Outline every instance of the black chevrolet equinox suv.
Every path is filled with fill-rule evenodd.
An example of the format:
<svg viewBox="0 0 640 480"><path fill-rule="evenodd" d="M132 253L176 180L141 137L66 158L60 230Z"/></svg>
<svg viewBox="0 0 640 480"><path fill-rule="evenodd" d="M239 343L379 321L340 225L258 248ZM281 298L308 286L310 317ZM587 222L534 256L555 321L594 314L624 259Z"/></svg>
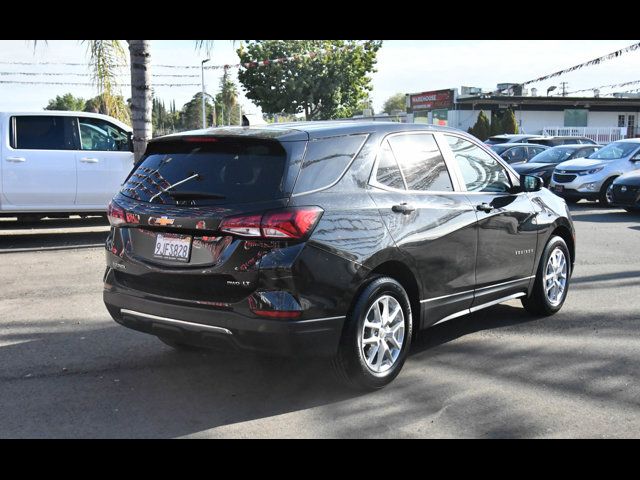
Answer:
<svg viewBox="0 0 640 480"><path fill-rule="evenodd" d="M112 227L106 243L107 268L104 277L104 301L112 317L122 325L154 335L175 348L224 346L257 352L329 357L340 377L357 388L374 389L388 384L399 372L407 356L413 335L419 330L518 297L526 310L542 316L556 313L565 302L575 257L575 232L565 201L543 188L538 177L520 177L478 139L456 129L423 125L356 121L332 121L199 130L154 139L109 206L108 214Z"/></svg>

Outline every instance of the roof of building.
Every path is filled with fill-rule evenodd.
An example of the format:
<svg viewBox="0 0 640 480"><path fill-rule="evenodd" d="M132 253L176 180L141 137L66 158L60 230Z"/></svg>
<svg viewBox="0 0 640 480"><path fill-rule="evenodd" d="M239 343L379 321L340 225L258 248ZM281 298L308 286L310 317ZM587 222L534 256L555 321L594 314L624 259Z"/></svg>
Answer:
<svg viewBox="0 0 640 480"><path fill-rule="evenodd" d="M511 96L497 95L493 96L487 95L476 95L478 96L457 97L457 104L493 105L497 104L516 105L557 106L572 107L607 106L625 106L640 107L640 98L595 97L541 96Z"/></svg>

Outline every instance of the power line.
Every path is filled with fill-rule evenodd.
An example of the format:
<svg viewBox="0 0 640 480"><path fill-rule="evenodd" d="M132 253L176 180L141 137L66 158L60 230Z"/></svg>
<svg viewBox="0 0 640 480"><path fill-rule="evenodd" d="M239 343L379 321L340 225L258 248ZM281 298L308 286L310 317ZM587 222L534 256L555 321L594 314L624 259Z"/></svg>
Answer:
<svg viewBox="0 0 640 480"><path fill-rule="evenodd" d="M570 92L567 93L568 95L578 93L595 90L596 89L611 88L622 87L635 84L640 83L640 80L633 80L635 81L631 81L615 84L603 85L595 87L585 89L577 90Z"/></svg>
<svg viewBox="0 0 640 480"><path fill-rule="evenodd" d="M559 71L531 80L518 84L520 86L524 86L532 83L536 83L574 71L584 67L596 65L604 61L610 60L618 57L624 53L634 51L640 48L640 42L608 54ZM496 93L502 93L505 89L501 89ZM511 89L514 87L508 87Z"/></svg>
<svg viewBox="0 0 640 480"><path fill-rule="evenodd" d="M41 75L46 76L80 76L84 77L89 76L93 76L93 74L87 73L76 73L70 72L66 73L60 72L5 72L0 72L0 76L20 75L23 76L37 76ZM152 74L152 77L182 77L197 78L201 75L194 74ZM117 74L120 76L130 75L127 73Z"/></svg>
<svg viewBox="0 0 640 480"><path fill-rule="evenodd" d="M95 86L95 83L73 82L57 82L35 81L2 80L0 80L0 84L18 84L41 85L63 85L86 86ZM171 87L194 86L200 86L200 83L180 83L176 84L168 83L156 83L152 85L152 87L163 86ZM125 83L122 83L117 86L131 86L131 84Z"/></svg>

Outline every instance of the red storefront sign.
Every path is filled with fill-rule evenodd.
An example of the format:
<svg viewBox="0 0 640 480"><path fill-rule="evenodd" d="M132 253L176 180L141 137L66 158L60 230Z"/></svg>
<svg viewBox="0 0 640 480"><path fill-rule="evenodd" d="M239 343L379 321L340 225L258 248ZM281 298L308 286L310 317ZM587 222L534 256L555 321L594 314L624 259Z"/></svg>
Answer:
<svg viewBox="0 0 640 480"><path fill-rule="evenodd" d="M449 89L445 90L442 90L426 92L410 95L410 103L411 109L416 110L429 109L427 110L438 109L447 109L452 107L454 99L453 90Z"/></svg>

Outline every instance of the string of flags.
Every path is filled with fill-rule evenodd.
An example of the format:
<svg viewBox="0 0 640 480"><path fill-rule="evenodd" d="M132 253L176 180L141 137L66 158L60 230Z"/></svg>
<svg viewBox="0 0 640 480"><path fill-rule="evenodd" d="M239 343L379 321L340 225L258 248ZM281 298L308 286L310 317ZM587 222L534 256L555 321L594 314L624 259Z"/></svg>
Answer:
<svg viewBox="0 0 640 480"><path fill-rule="evenodd" d="M567 95L583 92L591 91L596 89L611 88L617 88L626 86L640 83L640 80L634 80L636 81L631 81L622 83L606 85L603 85L586 89L577 90L569 92L567 92Z"/></svg>
<svg viewBox="0 0 640 480"><path fill-rule="evenodd" d="M588 61L550 74L518 84L522 86L543 81L566 74L579 69L589 66L597 65L602 62L616 58L620 56L624 53L631 52L640 49L640 42L639 42L600 57ZM502 93L503 91L509 89L503 89L498 91L498 93ZM512 89L513 87L508 88Z"/></svg>
<svg viewBox="0 0 640 480"><path fill-rule="evenodd" d="M265 66L274 63L283 63L292 61L296 61L307 58L313 59L319 56L350 50L356 48L358 44L353 44L341 47L317 50L289 56L262 60L258 61L244 62L234 64L214 65L204 66L204 70L241 68L240 67L248 68L260 66ZM67 62L32 62L10 61L0 61L0 64L17 65L54 65L77 66L87 66L87 63ZM152 67L188 69L201 69L201 66L187 65L152 64ZM129 65L117 65L117 67L126 67Z"/></svg>
<svg viewBox="0 0 640 480"><path fill-rule="evenodd" d="M0 80L0 84L14 84L37 85L63 85L86 86L95 86L95 83L83 82L61 82L39 81L29 81L7 80ZM186 86L200 86L200 83L180 83L176 84L168 83L154 83L153 86L165 86L169 87ZM131 86L131 84L127 83L119 83L118 86Z"/></svg>

